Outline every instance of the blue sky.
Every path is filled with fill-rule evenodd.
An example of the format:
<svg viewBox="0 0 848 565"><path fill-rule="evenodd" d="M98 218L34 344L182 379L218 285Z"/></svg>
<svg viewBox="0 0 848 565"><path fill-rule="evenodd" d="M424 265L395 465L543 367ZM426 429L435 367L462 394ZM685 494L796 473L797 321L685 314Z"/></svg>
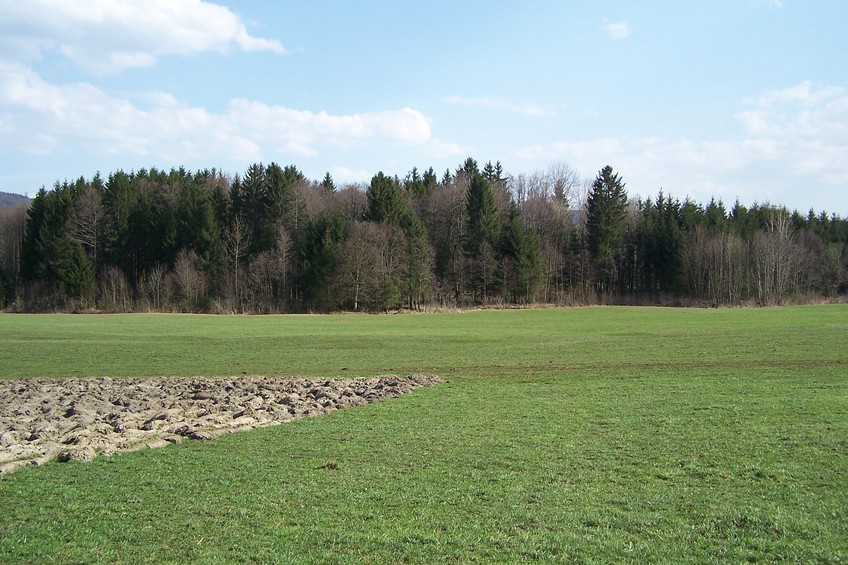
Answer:
<svg viewBox="0 0 848 565"><path fill-rule="evenodd" d="M454 170L468 155L482 162L500 160L508 174L528 174L564 162L590 180L607 163L621 175L631 196L654 196L658 190L706 203L713 195L729 204L763 202L848 215L848 38L848 3L842 0L584 1L471 2L467 1L293 1L107 0L0 0L0 190L29 194L66 178L151 167L218 168L235 175L254 162L293 164L315 180L330 172L338 184L367 181L379 170L403 177L412 167Z"/></svg>

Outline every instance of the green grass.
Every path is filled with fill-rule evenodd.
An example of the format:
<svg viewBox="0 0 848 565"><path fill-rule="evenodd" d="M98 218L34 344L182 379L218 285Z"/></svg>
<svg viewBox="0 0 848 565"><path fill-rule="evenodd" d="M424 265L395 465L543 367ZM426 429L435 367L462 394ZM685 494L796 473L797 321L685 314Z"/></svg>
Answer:
<svg viewBox="0 0 848 565"><path fill-rule="evenodd" d="M0 562L216 563L505 562L848 562L848 306L840 305L775 309L704 310L633 308L473 312L435 315L290 317L110 316L0 316L0 377L269 374L333 376L420 372L441 374L449 383L391 401L219 439L102 458L87 464L53 463L0 478Z"/></svg>

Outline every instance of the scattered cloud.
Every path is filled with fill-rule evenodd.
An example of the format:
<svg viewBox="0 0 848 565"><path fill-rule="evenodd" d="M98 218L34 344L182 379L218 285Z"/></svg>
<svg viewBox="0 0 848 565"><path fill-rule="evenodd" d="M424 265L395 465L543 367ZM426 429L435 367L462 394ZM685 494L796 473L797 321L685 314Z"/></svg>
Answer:
<svg viewBox="0 0 848 565"><path fill-rule="evenodd" d="M353 169L343 166L334 166L331 170L331 175L336 185L369 182L374 175L374 171L368 171L364 169Z"/></svg>
<svg viewBox="0 0 848 565"><path fill-rule="evenodd" d="M760 144L770 144L777 147L778 156L786 161L795 175L818 176L826 183L840 186L844 189L848 184L848 94L842 87L815 86L808 81L790 88L769 92L757 99L752 109L738 113L737 117L753 138Z"/></svg>
<svg viewBox="0 0 848 565"><path fill-rule="evenodd" d="M827 193L838 194L848 186L848 95L842 88L816 87L807 82L789 88L770 92L742 103L750 108L734 115L741 127L738 136L732 139L713 141L673 140L654 138L603 138L581 141L564 141L521 148L514 155L519 159L531 161L564 160L589 177L607 163L618 169L634 194L651 194L662 188L673 195L681 197L688 195L702 202L714 196L731 203L737 197L743 199L776 200L775 195L785 191L799 193L798 202L779 202L792 206L809 206L809 190L813 189ZM763 186L763 178L780 179L769 186Z"/></svg>
<svg viewBox="0 0 848 565"><path fill-rule="evenodd" d="M790 88L768 92L753 100L746 101L750 108L736 114L736 118L743 124L749 135L761 138L776 138L792 141L804 140L824 142L831 145L848 146L848 93L841 87L814 86L808 81Z"/></svg>
<svg viewBox="0 0 848 565"><path fill-rule="evenodd" d="M225 117L228 124L232 124L251 132L254 139L280 144L279 148L282 152L313 156L316 144L327 144L339 147L355 146L361 141L379 139L412 144L424 143L431 137L430 126L423 114L411 108L404 108L400 110L341 115L292 109L277 105L269 105L258 102L239 99L232 101Z"/></svg>
<svg viewBox="0 0 848 565"><path fill-rule="evenodd" d="M565 141L520 149L515 155L520 159L539 161L566 161L587 178L593 178L603 166L610 165L622 175L631 196L648 196L662 189L678 198L691 197L698 201L706 201L713 197L732 201L737 197L751 197L754 193L754 188L745 184L740 176L744 171L745 159L733 144L717 143L700 143L688 139L674 140L665 140L657 138L600 138L592 140L572 142Z"/></svg>
<svg viewBox="0 0 848 565"><path fill-rule="evenodd" d="M602 23L602 27L609 37L615 40L622 40L627 38L631 34L630 25L626 22L611 22L605 19Z"/></svg>
<svg viewBox="0 0 848 565"><path fill-rule="evenodd" d="M846 89L839 87L814 87L810 81L805 81L797 85L786 89L770 91L752 100L746 100L747 105L753 104L760 107L771 107L781 103L793 103L808 107L821 105L831 99L841 97L844 93Z"/></svg>
<svg viewBox="0 0 848 565"><path fill-rule="evenodd" d="M471 97L451 96L445 99L448 104L475 107L503 110L513 113L531 116L544 116L552 114L549 110L537 104L531 103L523 105L512 104L497 98L483 97Z"/></svg>
<svg viewBox="0 0 848 565"><path fill-rule="evenodd" d="M440 159L449 157L464 156L468 155L471 151L468 147L455 143L433 138L424 147L426 154L431 157Z"/></svg>
<svg viewBox="0 0 848 565"><path fill-rule="evenodd" d="M252 36L240 18L226 7L200 0L91 0L84 2L70 2L63 0L0 0L0 39L0 53L11 54L16 60L33 61L53 52L61 54L88 71L97 74L109 74L136 67L153 67L160 57L168 55L187 55L209 51L224 53L236 49L244 51L267 51L279 54L287 53L285 47L277 40Z"/></svg>
<svg viewBox="0 0 848 565"><path fill-rule="evenodd" d="M217 113L185 104L165 92L142 93L134 97L115 97L90 84L78 83L60 85L50 84L28 67L0 62L0 131L10 132L0 140L0 151L19 150L48 154L65 153L80 147L97 154L150 155L169 158L176 154L186 157L225 157L248 162L262 160L265 153L279 153L306 156L314 155L323 147L353 148L366 143L408 144L424 146L431 141L430 125L422 113L411 108L352 114L337 114L299 110L242 99L232 100L223 112Z"/></svg>

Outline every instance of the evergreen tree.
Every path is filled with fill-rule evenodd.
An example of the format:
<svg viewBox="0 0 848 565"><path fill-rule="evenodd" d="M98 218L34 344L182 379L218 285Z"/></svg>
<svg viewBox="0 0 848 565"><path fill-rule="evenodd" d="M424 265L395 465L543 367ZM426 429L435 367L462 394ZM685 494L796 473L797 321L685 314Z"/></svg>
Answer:
<svg viewBox="0 0 848 565"><path fill-rule="evenodd" d="M42 188L38 193L28 213L25 236L21 251L21 275L24 283L40 283L41 289L46 295L35 297L38 302L53 302L52 297L61 302L64 298L85 299L91 296L94 279L94 269L81 244L72 239L69 227L69 221L73 207L75 190L71 184L56 185L50 193Z"/></svg>
<svg viewBox="0 0 848 565"><path fill-rule="evenodd" d="M491 184L480 173L475 173L471 177L467 194L466 207L468 227L466 233L466 250L469 255L474 255L485 241L490 244L495 244L498 233L498 220L496 206Z"/></svg>
<svg viewBox="0 0 848 565"><path fill-rule="evenodd" d="M48 198L46 189L42 187L37 193L27 213L25 236L22 243L20 263L20 272L23 282L31 282L42 277L44 272L43 241L44 237L41 233L48 229Z"/></svg>
<svg viewBox="0 0 848 565"><path fill-rule="evenodd" d="M404 180L403 187L406 193L416 198L423 198L426 194L423 180L416 166L413 168Z"/></svg>
<svg viewBox="0 0 848 565"><path fill-rule="evenodd" d="M261 205L264 209L261 236L263 240L260 246L262 250L271 250L276 248L281 227L291 233L297 232L299 219L305 216L305 204L300 194L300 187L306 180L305 176L292 164L282 168L274 162L266 168L267 190ZM322 185L325 190L331 193L335 190L330 177L330 186Z"/></svg>
<svg viewBox="0 0 848 565"><path fill-rule="evenodd" d="M438 184L438 179L434 170L431 166L424 174L422 179L424 191L423 197L429 196Z"/></svg>
<svg viewBox="0 0 848 565"><path fill-rule="evenodd" d="M398 183L394 178L387 176L381 171L374 176L366 193L368 205L365 217L366 221L383 222L398 226L403 216L409 213Z"/></svg>
<svg viewBox="0 0 848 565"><path fill-rule="evenodd" d="M327 172L324 177L320 185L325 189L330 192L334 192L336 189L336 187L330 172Z"/></svg>
<svg viewBox="0 0 848 565"><path fill-rule="evenodd" d="M64 293L71 298L81 300L86 300L91 298L93 292L94 276L94 269L81 244L74 242L68 242L64 252L63 259L60 263L60 279Z"/></svg>
<svg viewBox="0 0 848 565"><path fill-rule="evenodd" d="M592 186L587 199L586 224L588 249L598 273L598 283L600 291L610 291L616 272L616 263L626 227L627 205L627 197L624 184L610 166L605 166L598 174Z"/></svg>
<svg viewBox="0 0 848 565"><path fill-rule="evenodd" d="M406 239L406 267L403 279L403 288L397 291L403 290L409 308L417 308L429 285L430 258L425 227L406 202L397 179L386 176L381 172L373 177L367 193L368 204L365 219L372 222L384 223L401 229ZM413 169L407 182L419 183L420 179L417 175L417 170Z"/></svg>
<svg viewBox="0 0 848 565"><path fill-rule="evenodd" d="M446 169L443 175L440 183L442 186L446 186L450 185L453 179L452 175L451 174L450 169Z"/></svg>
<svg viewBox="0 0 848 565"><path fill-rule="evenodd" d="M498 216L494 196L490 182L476 169L476 163L469 159L461 171L469 176L469 182L466 202L467 224L464 246L472 268L470 280L472 292L477 299L485 302L495 287L497 258L495 254L500 233Z"/></svg>
<svg viewBox="0 0 848 565"><path fill-rule="evenodd" d="M268 189L265 167L259 163L254 163L248 167L243 177L235 179L231 192L231 212L234 217L240 217L248 222L251 246L250 250L251 254L268 248L270 230L266 229L266 220L268 213L263 207Z"/></svg>
<svg viewBox="0 0 848 565"><path fill-rule="evenodd" d="M137 186L134 181L134 176L119 170L109 175L107 180L102 200L105 215L104 262L119 267L127 279L134 280L135 268L134 260L136 255L130 246L132 229L130 222L130 214L138 199Z"/></svg>
<svg viewBox="0 0 848 565"><path fill-rule="evenodd" d="M548 174L535 184L517 179L514 189L522 202L513 205L499 161L480 167L469 157L453 172L448 168L440 182L434 170L413 168L403 180L378 172L365 193L354 187L334 193L331 175L310 182L293 166L255 164L233 180L215 171L143 170L66 181L38 193L27 211L21 210L14 230L0 218L0 301L20 298L24 308L44 309L82 306L96 294L98 306L122 310L133 308L137 299L154 308L172 308L178 297L191 297L192 309L215 299L238 310L273 311L293 304L324 311L337 307L392 308L404 303L413 309L427 299L462 305L469 299L487 302L499 293L513 302L532 302L542 282L551 281L549 296L578 303L594 302L599 292L679 292L686 286L692 299L717 304L739 304L756 295L763 304L818 292L830 296L848 293L848 220L823 211L794 212L768 205L726 207L719 199L705 206L688 199L683 202L662 194L630 211L623 183L610 167L602 168L592 186L585 210L566 210L575 180L567 174ZM379 278L362 278L368 262L381 265ZM348 237L352 223L361 223L359 237ZM542 261L546 278L539 279Z"/></svg>
<svg viewBox="0 0 848 565"><path fill-rule="evenodd" d="M476 175L480 173L478 168L477 161L470 157L468 157L463 163L456 171L457 176L462 174L466 175L469 179Z"/></svg>
<svg viewBox="0 0 848 565"><path fill-rule="evenodd" d="M219 252L221 234L214 203L212 192L205 183L205 176L198 175L197 179L188 182L183 185L176 202L177 244L178 249L187 249L195 251L204 269L208 271L217 260Z"/></svg>
<svg viewBox="0 0 848 565"><path fill-rule="evenodd" d="M499 179L496 174L494 165L489 160L484 166L482 172L483 176L491 183L495 182Z"/></svg>
<svg viewBox="0 0 848 565"><path fill-rule="evenodd" d="M178 253L177 238L177 225L175 209L179 181L169 182L166 174L152 168L149 172L141 171L135 179L139 186L138 197L130 211L130 240L134 250L136 267L132 280L135 285L142 279L143 274L158 265L165 265L171 269Z"/></svg>
<svg viewBox="0 0 848 565"><path fill-rule="evenodd" d="M729 216L729 225L733 233L741 236L745 240L750 240L756 231L757 227L747 207L741 204L737 198Z"/></svg>
<svg viewBox="0 0 848 565"><path fill-rule="evenodd" d="M655 203L648 201L640 203L641 209L639 226L637 230L637 246L642 287L649 291L670 291L676 289L682 269L682 253L684 238L680 225L680 203L660 192Z"/></svg>
<svg viewBox="0 0 848 565"><path fill-rule="evenodd" d="M501 243L501 253L503 257L504 283L514 302L530 303L534 301L536 293L543 277L539 239L535 231L527 228L520 218L520 213L516 204L512 203L510 207L509 220L504 230Z"/></svg>
<svg viewBox="0 0 848 565"><path fill-rule="evenodd" d="M323 310L329 310L337 307L336 298L332 290L336 265L335 245L345 242L347 228L344 217L340 214L322 214L307 224L299 249L299 257L302 264L301 286L307 304L311 307Z"/></svg>
<svg viewBox="0 0 848 565"><path fill-rule="evenodd" d="M727 213L724 205L721 200L716 201L713 197L705 210L705 215L706 225L711 229L719 231L723 231L725 229L727 222Z"/></svg>
<svg viewBox="0 0 848 565"><path fill-rule="evenodd" d="M411 309L418 309L430 289L431 256L428 244L426 229L423 224L414 215L410 214L408 225L403 228L407 243L406 256L407 261L404 280L407 306Z"/></svg>
<svg viewBox="0 0 848 565"><path fill-rule="evenodd" d="M504 177L504 170L499 160L494 165L488 160L482 171L483 176L493 185L504 184L506 179Z"/></svg>

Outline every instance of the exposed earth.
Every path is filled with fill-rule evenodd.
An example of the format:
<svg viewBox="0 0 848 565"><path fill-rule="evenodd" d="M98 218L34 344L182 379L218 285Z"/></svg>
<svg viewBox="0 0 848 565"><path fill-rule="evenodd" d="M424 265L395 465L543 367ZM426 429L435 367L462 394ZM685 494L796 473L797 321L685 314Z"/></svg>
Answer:
<svg viewBox="0 0 848 565"><path fill-rule="evenodd" d="M370 378L350 379L325 379L270 377L117 379L108 378L0 380L0 474L9 473L22 466L39 465L55 459L61 461L88 461L98 456L177 443L184 439L209 440L226 433L279 424L303 417L313 416L398 396L415 389L443 382L436 376L414 375L405 377L388 375Z"/></svg>

